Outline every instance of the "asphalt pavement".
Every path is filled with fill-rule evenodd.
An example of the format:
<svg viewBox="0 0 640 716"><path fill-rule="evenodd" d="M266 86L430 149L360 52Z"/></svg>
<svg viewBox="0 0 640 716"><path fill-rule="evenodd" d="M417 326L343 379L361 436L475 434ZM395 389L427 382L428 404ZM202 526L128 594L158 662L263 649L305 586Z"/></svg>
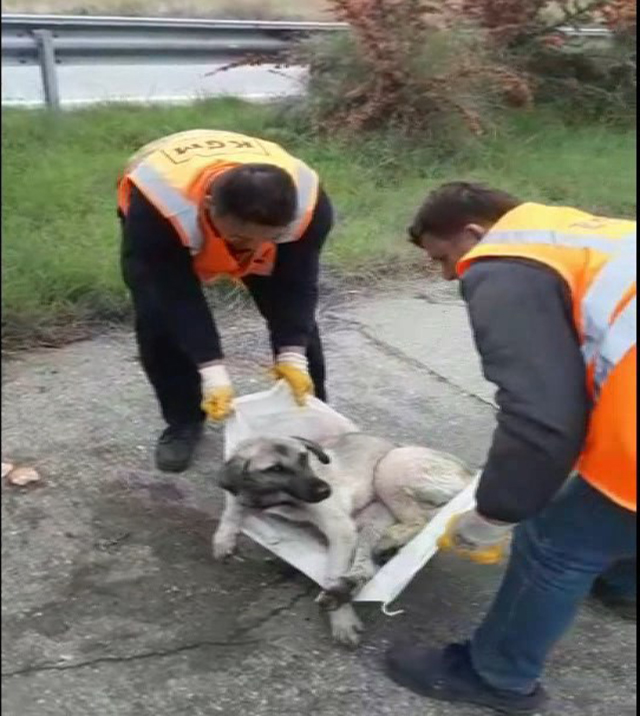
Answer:
<svg viewBox="0 0 640 716"><path fill-rule="evenodd" d="M237 68L223 72L216 72L221 66L217 64L172 64L59 65L56 69L62 106L72 108L95 103L120 101L153 102L187 102L206 97L233 96L249 100L261 101L301 93L303 70L296 68L278 70L270 66ZM2 106L40 106L43 102L43 90L39 67L2 64Z"/></svg>
<svg viewBox="0 0 640 716"><path fill-rule="evenodd" d="M212 427L192 471L174 478L154 471L151 458L154 438L162 427L152 395L137 362L132 334L124 330L60 349L38 351L3 364L3 459L39 468L43 479L39 487L20 489L2 486L3 709L6 716L388 716L473 716L481 710L426 701L394 686L381 671L384 650L396 638L436 645L468 636L496 589L503 567L483 567L438 554L404 592L397 604L405 613L387 618L373 605L359 609L367 628L361 648L353 653L334 646L314 603L315 586L245 539L239 557L226 566L212 562L209 543L222 503L212 479L221 459L221 434ZM328 351L330 402L365 429L381 435L450 451L477 467L482 463L494 426L493 390L481 377L464 310L453 285L424 281L391 291L337 292L323 305L321 321ZM572 631L557 648L548 666L547 685L554 699L549 712L555 716L629 716L636 713L636 627L585 604ZM237 305L217 310L231 373L240 392L251 392L267 384L263 371L269 360L265 330L255 313Z"/></svg>

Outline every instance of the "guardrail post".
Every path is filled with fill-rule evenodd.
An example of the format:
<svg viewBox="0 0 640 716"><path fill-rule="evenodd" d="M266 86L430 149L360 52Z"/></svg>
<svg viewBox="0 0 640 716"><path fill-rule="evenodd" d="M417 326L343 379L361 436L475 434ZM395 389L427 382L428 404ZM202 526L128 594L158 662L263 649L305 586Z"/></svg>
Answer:
<svg viewBox="0 0 640 716"><path fill-rule="evenodd" d="M45 100L48 107L55 110L60 109L60 99L56 64L55 51L52 32L48 30L34 30L33 32L38 48L38 53Z"/></svg>

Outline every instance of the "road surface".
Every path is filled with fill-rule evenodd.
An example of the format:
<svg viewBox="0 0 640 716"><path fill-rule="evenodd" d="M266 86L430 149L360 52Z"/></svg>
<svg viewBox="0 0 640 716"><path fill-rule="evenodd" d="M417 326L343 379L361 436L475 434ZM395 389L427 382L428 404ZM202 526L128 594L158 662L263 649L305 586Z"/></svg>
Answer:
<svg viewBox="0 0 640 716"><path fill-rule="evenodd" d="M377 716L479 716L486 711L426 701L390 684L380 669L385 647L396 638L435 645L468 636L496 589L503 568L477 566L448 555L437 555L396 602L405 613L389 619L373 606L360 608L367 630L361 648L353 653L333 646L313 600L317 590L306 579L274 563L267 552L244 539L239 559L225 565L212 562L209 541L221 508L221 495L212 482L221 460L221 434L212 429L193 469L181 476L160 475L152 468L152 444L161 426L154 400L136 360L133 337L124 331L56 350L36 352L3 365L3 459L39 467L45 481L40 488L24 491L2 487L3 708L6 716ZM483 461L494 425L493 390L481 377L465 313L453 286L434 282L383 292L335 294L323 307L321 318L329 365L329 395L335 407L369 431L400 441L411 441L451 451L476 467ZM630 716L636 713L636 627L585 604L575 626L551 658L546 683L554 698L551 716ZM269 357L265 330L255 313L239 307L217 311L230 371L240 393L262 388Z"/></svg>
<svg viewBox="0 0 640 716"><path fill-rule="evenodd" d="M217 66L213 63L204 65L169 64L165 65L57 65L62 105L70 108L104 101L186 102L200 97L230 95L256 100L262 100L299 93L304 70L294 68L283 70L267 67L253 67L239 68L210 76ZM2 105L7 106L37 106L43 103L42 83L39 68L35 66L2 65Z"/></svg>

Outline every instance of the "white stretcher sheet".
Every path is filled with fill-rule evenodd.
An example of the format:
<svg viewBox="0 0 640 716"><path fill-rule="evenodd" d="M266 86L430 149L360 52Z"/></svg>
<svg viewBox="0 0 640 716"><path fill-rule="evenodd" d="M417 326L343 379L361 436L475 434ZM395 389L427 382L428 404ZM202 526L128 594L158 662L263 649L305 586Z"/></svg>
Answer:
<svg viewBox="0 0 640 716"><path fill-rule="evenodd" d="M280 382L270 390L241 397L235 401L235 414L225 423L225 460L231 455L240 441L253 437L288 437L294 435L318 441L337 435L359 430L354 423L319 400L310 397L305 407L297 406L286 384ZM437 541L442 534L450 517L474 507L478 476L468 486L438 512L419 534L382 567L357 595L354 600L360 602L380 602L385 606L394 601L416 574L438 550ZM324 580L327 548L321 538L313 529L265 514L254 513L244 522L243 533L291 565L321 586Z"/></svg>

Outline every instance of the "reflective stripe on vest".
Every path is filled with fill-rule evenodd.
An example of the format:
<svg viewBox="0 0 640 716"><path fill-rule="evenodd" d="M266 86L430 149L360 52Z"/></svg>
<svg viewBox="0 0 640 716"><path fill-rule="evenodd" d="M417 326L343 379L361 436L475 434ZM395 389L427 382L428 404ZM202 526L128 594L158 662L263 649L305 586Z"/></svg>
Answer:
<svg viewBox="0 0 640 716"><path fill-rule="evenodd" d="M587 248L610 253L615 246L616 240L600 238L601 237L546 230L507 230L503 231L489 232L486 237L486 244L537 244L555 246L560 246L566 248Z"/></svg>
<svg viewBox="0 0 640 716"><path fill-rule="evenodd" d="M192 253L196 253L203 247L204 237L199 225L198 216L198 206L189 200L178 190L170 186L154 168L143 162L136 167L129 175L131 179L150 200L159 202L179 229L183 240Z"/></svg>
<svg viewBox="0 0 640 716"><path fill-rule="evenodd" d="M602 342L611 316L622 297L636 280L636 237L632 235L622 240L623 244L618 252L606 263L590 285L583 299L582 304L583 327L585 340L582 349L584 359L588 363L594 358L599 346Z"/></svg>
<svg viewBox="0 0 640 716"><path fill-rule="evenodd" d="M297 240L302 233L301 229L308 220L309 207L317 192L317 188L318 182L316 173L304 164L300 163L294 178L297 191L297 204L296 215L287 231L285 236L277 241L278 244L291 242Z"/></svg>
<svg viewBox="0 0 640 716"><path fill-rule="evenodd" d="M555 246L573 249L593 249L612 255L593 280L582 300L580 308L583 324L583 341L581 349L584 360L588 367L593 361L594 369L594 399L598 397L599 391L610 373L636 343L636 300L635 295L615 319L611 319L615 309L636 281L636 234L631 234L620 239L606 239L595 236L573 234L548 230L509 230L489 232L481 244L519 244Z"/></svg>
<svg viewBox="0 0 640 716"><path fill-rule="evenodd" d="M608 330L595 359L595 370L594 379L596 400L602 386L612 370L636 344L636 298L635 295L615 319Z"/></svg>

